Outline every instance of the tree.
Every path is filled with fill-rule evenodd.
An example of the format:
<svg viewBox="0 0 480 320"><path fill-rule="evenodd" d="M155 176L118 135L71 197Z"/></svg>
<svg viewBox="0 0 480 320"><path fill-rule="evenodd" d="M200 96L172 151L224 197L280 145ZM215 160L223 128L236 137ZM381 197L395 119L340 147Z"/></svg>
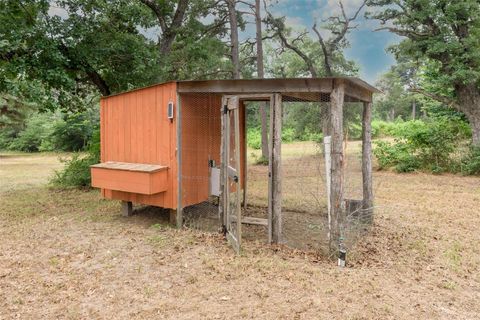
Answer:
<svg viewBox="0 0 480 320"><path fill-rule="evenodd" d="M236 7L236 0L225 0L227 5L229 18L230 30L230 40L232 68L233 79L240 79L240 68L239 49L238 26L238 21Z"/></svg>
<svg viewBox="0 0 480 320"><path fill-rule="evenodd" d="M306 30L293 39L289 39L291 32L285 25L285 17L279 18L275 18L271 13L267 11L267 22L273 35L279 39L282 47L295 52L304 62L311 77L325 76L330 77L340 74L344 75L350 73L355 70L354 65L346 60L343 55L342 50L349 45L346 37L349 32L358 26L352 24L365 5L366 0L364 0L351 17L348 17L341 0L339 0L339 6L341 10L341 14L332 16L328 18L322 28L327 30L332 35L327 39L319 32L316 22L312 28L318 39L317 45L321 48L321 54L308 54L301 46L305 39L309 38ZM324 136L329 135L330 130L329 125L330 109L330 104L326 104L322 109L322 116L323 122L322 129ZM322 57L322 62L318 61L318 57Z"/></svg>
<svg viewBox="0 0 480 320"><path fill-rule="evenodd" d="M397 57L401 57L423 62L426 71L424 75L425 81L412 90L443 103L465 114L472 127L472 141L474 145L480 146L480 3L476 0L453 1L449 0L415 1L393 0L369 0L368 5L378 10L368 13L367 17L379 20L383 26L376 30L387 30L407 38L399 44L391 48Z"/></svg>
<svg viewBox="0 0 480 320"><path fill-rule="evenodd" d="M267 22L274 35L279 39L282 46L296 53L305 63L312 77L317 77L321 75L331 77L337 74L345 73L346 70L342 69L346 62L344 58L341 50L347 47L349 42L345 38L350 31L358 26L351 24L358 16L358 15L365 5L366 0L364 0L351 17L348 17L341 0L339 0L339 4L341 11L341 15L332 16L325 20L326 24L320 27L326 30L332 35L326 40L319 31L317 27L317 22L313 25L312 29L317 36L319 45L322 51L322 68L320 72L317 61L318 56L312 56L305 53L297 43L302 43L304 38L308 36L308 32L304 31L291 41L288 38L291 32L285 25L285 17L279 18L275 18L271 13L267 11Z"/></svg>
<svg viewBox="0 0 480 320"><path fill-rule="evenodd" d="M382 76L376 85L382 92L375 100L375 109L377 116L388 121L392 121L399 117L404 119L415 118L412 108L417 108L418 96L409 90L410 88L415 87L418 82L416 75L417 72L415 67L409 64L399 62L398 64L391 67L389 71L382 75Z"/></svg>
<svg viewBox="0 0 480 320"><path fill-rule="evenodd" d="M139 0L152 10L157 19L162 34L158 38L158 44L160 55L165 56L169 54L176 36L180 27L182 26L185 14L189 4L189 0L179 0L174 9L174 2L168 1L144 0Z"/></svg>

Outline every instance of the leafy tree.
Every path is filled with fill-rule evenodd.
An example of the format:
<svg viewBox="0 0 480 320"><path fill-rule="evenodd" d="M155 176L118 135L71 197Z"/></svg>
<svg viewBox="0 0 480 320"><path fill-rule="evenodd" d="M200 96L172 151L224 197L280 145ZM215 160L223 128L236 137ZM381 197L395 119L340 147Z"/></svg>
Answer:
<svg viewBox="0 0 480 320"><path fill-rule="evenodd" d="M480 146L480 2L473 0L454 1L450 0L368 0L368 6L378 9L366 15L373 19L378 19L384 26L378 30L387 30L407 38L391 49L397 56L415 61L421 61L425 67L424 82L419 84L415 91L441 102L464 113L471 124L473 133L472 140L474 145Z"/></svg>

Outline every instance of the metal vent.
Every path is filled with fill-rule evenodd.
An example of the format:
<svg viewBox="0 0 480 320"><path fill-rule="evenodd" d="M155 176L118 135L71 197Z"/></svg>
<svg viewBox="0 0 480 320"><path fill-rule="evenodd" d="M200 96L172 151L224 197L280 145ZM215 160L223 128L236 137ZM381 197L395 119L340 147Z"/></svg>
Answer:
<svg viewBox="0 0 480 320"><path fill-rule="evenodd" d="M168 104L167 111L167 115L168 119L173 119L174 117L174 104L171 100Z"/></svg>

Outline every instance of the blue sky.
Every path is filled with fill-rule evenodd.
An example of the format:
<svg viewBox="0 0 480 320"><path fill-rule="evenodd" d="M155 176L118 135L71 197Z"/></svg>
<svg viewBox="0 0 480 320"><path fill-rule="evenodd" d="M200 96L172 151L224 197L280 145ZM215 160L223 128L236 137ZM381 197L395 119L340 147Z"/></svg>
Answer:
<svg viewBox="0 0 480 320"><path fill-rule="evenodd" d="M387 31L380 31L374 32L373 30L379 27L378 21L366 20L364 17L365 10L372 10L368 8L364 8L359 15L356 21L358 27L347 36L351 46L345 52L346 57L356 62L360 69L360 77L365 80L373 84L391 65L395 63L395 59L391 54L386 52L386 48L391 45L399 42L401 38ZM270 10L275 16L287 16L286 22L289 26L299 30L306 29L311 32L311 36L315 36L311 30L315 20L319 25L322 19L340 13L340 8L338 4L338 0L270 0L271 5ZM357 8L360 6L361 0L343 0L343 4L348 16L353 15ZM250 33L249 29L246 33Z"/></svg>

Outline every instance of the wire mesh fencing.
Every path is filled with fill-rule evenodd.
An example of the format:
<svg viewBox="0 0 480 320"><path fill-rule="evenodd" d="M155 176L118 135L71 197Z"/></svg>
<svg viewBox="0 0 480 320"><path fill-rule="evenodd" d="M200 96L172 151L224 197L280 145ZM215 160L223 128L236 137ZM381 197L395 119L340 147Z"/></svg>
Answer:
<svg viewBox="0 0 480 320"><path fill-rule="evenodd" d="M328 168L325 159L323 135L327 127L329 111L329 96L318 93L308 94L284 94L282 98L282 145L281 149L283 242L288 246L307 250L328 251L329 241L329 231L327 174ZM223 224L219 216L220 172L221 168L222 110L222 95L211 93L181 94L181 195L183 210L184 224L189 227L211 232L218 232ZM265 131L269 134L269 103L242 99L240 105L240 128L239 132L241 185L243 196L241 200L242 206L242 220L249 218L267 219L268 215L269 169L268 160L262 155L260 109L263 103L267 127ZM362 105L357 103L345 103L344 110L344 191L346 219L343 229L343 235L346 246L350 247L367 228L371 220L371 210L365 210L362 205L361 126ZM267 242L268 237L266 224L243 223L242 228L242 239Z"/></svg>

